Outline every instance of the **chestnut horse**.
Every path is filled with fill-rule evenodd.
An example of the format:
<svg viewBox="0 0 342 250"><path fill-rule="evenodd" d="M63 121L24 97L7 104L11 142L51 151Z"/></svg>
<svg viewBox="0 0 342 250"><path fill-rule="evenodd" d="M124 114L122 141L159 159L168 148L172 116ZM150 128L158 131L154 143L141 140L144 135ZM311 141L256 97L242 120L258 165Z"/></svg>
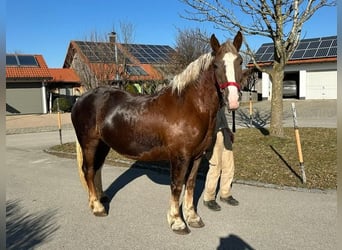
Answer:
<svg viewBox="0 0 342 250"><path fill-rule="evenodd" d="M103 216L108 214L102 203L105 196L103 192L101 178L101 168L111 147L122 155L135 160L144 161L161 161L165 160L170 162L171 192L170 206L167 215L168 224L175 233L185 234L190 232L188 225L197 228L205 226L202 220L195 210L193 203L194 188L198 169L202 155L211 143L216 120L216 114L221 104L226 103L231 111L239 107L240 82L242 78L242 59L238 52L242 43L242 34L238 32L232 43L228 41L221 45L213 34L210 40L212 52L202 55L172 80L171 84L153 95L133 95L127 92L111 87L99 87L88 92L81 96L73 107L71 115L72 121L82 154L82 162L78 165L82 167L81 176L86 184L89 196L89 205L94 215ZM182 205L184 222L181 215L180 206L180 198L184 183L185 187Z"/></svg>

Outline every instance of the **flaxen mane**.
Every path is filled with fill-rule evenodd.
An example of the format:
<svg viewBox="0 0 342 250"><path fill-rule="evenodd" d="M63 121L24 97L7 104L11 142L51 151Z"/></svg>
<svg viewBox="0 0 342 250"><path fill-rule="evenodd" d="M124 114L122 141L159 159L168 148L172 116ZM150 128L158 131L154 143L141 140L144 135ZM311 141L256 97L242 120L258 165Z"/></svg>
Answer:
<svg viewBox="0 0 342 250"><path fill-rule="evenodd" d="M207 70L210 65L214 57L213 57L212 53L206 53L194 61L189 64L186 69L181 72L181 73L175 76L171 82L172 90L173 94L176 90L177 91L179 95L185 87L186 86L190 83L196 80L202 71Z"/></svg>

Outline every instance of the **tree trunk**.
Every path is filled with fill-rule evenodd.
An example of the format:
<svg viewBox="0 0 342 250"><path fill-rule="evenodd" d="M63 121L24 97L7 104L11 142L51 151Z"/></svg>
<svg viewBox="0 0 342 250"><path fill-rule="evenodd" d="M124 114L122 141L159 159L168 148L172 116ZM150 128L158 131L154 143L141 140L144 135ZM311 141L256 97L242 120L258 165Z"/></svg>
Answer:
<svg viewBox="0 0 342 250"><path fill-rule="evenodd" d="M270 76L271 77L272 85L271 109L271 113L270 134L272 136L283 137L284 135L283 124L283 86L284 70L284 66L282 63L274 62L274 64L272 72Z"/></svg>

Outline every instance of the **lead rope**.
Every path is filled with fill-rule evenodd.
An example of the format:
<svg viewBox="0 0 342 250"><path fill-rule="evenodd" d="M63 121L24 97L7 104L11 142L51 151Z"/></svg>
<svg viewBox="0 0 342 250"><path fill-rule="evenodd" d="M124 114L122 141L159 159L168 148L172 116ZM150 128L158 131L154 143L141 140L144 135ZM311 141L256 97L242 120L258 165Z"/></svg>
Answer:
<svg viewBox="0 0 342 250"><path fill-rule="evenodd" d="M236 130L235 121L235 112L233 109L232 114L232 130L234 134Z"/></svg>

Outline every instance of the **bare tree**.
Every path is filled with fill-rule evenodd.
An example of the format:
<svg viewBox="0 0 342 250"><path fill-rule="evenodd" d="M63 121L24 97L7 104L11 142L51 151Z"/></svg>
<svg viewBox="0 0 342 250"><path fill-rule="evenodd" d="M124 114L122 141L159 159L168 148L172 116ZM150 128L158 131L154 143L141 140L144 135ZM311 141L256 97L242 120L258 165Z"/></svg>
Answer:
<svg viewBox="0 0 342 250"><path fill-rule="evenodd" d="M134 32L135 28L133 24L129 22L120 22L120 34L118 38L119 41L127 46L124 48L127 52L127 54L130 54L130 47L126 45L128 45L128 44L132 44L135 38L133 37L135 36ZM128 58L126 57L126 53L124 53L120 59L118 63L120 64L121 68L121 76L122 80L127 80L129 76L127 73L127 64Z"/></svg>
<svg viewBox="0 0 342 250"><path fill-rule="evenodd" d="M135 39L135 27L132 23L128 22L120 22L120 32L119 41L122 43L127 44L132 43Z"/></svg>
<svg viewBox="0 0 342 250"><path fill-rule="evenodd" d="M307 21L321 8L336 5L336 0L259 0L232 0L228 1L212 0L179 0L191 7L192 11L185 11L186 15L181 17L187 19L201 22L208 21L214 23L219 29L228 30L231 34L235 33L239 30L245 35L255 35L267 37L271 39L274 45L274 57L271 69L262 68L258 64L247 41L245 39L245 45L255 65L260 71L268 73L272 82L271 116L270 135L283 137L284 133L282 122L283 118L283 89L284 67L296 48L301 37L303 24ZM239 9L238 14L245 14L238 18L235 13Z"/></svg>
<svg viewBox="0 0 342 250"><path fill-rule="evenodd" d="M176 43L175 48L177 53L174 55L175 67L176 72L183 70L188 64L197 59L201 55L210 51L210 47L209 42L210 36L204 31L202 31L198 28L194 29L185 29L183 30L179 29L176 38Z"/></svg>

